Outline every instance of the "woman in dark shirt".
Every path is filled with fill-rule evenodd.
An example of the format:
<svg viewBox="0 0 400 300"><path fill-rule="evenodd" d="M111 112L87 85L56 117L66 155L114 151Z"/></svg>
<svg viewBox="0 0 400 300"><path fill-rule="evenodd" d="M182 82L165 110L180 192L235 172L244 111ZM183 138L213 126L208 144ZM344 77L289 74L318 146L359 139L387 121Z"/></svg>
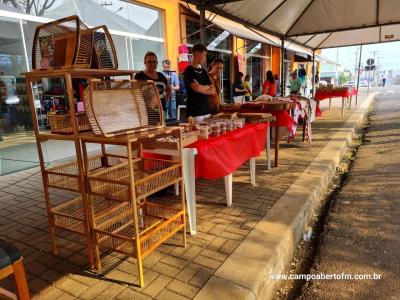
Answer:
<svg viewBox="0 0 400 300"><path fill-rule="evenodd" d="M245 94L247 93L247 89L244 87L243 80L244 74L241 72L239 72L237 77L233 85L234 102L237 103L243 103L245 99Z"/></svg>
<svg viewBox="0 0 400 300"><path fill-rule="evenodd" d="M166 103L169 98L171 94L171 88L166 77L160 72L157 72L157 68L158 62L157 57L155 53L149 51L146 53L144 58L145 70L140 72L135 75L135 80L150 80L154 81L158 90L162 106L164 119L165 120L167 113L167 108Z"/></svg>

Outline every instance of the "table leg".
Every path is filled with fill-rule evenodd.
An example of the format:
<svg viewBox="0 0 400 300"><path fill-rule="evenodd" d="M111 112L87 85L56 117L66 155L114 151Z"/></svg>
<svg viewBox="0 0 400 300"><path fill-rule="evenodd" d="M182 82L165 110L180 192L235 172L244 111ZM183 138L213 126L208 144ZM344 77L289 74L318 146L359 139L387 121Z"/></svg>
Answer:
<svg viewBox="0 0 400 300"><path fill-rule="evenodd" d="M346 98L342 97L342 118L344 115L344 109L345 103L345 99Z"/></svg>
<svg viewBox="0 0 400 300"><path fill-rule="evenodd" d="M271 159L270 146L271 142L270 137L270 131L271 127L269 125L268 128L266 132L266 150L267 166L268 170L271 170Z"/></svg>
<svg viewBox="0 0 400 300"><path fill-rule="evenodd" d="M275 167L278 167L279 159L279 126L275 126Z"/></svg>
<svg viewBox="0 0 400 300"><path fill-rule="evenodd" d="M331 98L329 98L329 108L328 108L330 111L331 107Z"/></svg>
<svg viewBox="0 0 400 300"><path fill-rule="evenodd" d="M352 94L349 98L349 111L351 109L352 99Z"/></svg>
<svg viewBox="0 0 400 300"><path fill-rule="evenodd" d="M306 125L307 119L306 115L303 119L303 125L302 129L303 127L302 134L302 139L303 143L305 141L306 131Z"/></svg>
<svg viewBox="0 0 400 300"><path fill-rule="evenodd" d="M224 177L225 187L226 196L227 200L227 206L230 207L231 207L232 203L232 186L233 178L232 173Z"/></svg>
<svg viewBox="0 0 400 300"><path fill-rule="evenodd" d="M251 183L253 186L256 186L256 158L254 157L250 159L249 163L250 167L250 171Z"/></svg>
<svg viewBox="0 0 400 300"><path fill-rule="evenodd" d="M182 150L183 166L183 174L187 205L188 209L188 213L190 232L193 235L197 233L196 218L196 202L195 179L195 160L196 150L191 148L185 148Z"/></svg>

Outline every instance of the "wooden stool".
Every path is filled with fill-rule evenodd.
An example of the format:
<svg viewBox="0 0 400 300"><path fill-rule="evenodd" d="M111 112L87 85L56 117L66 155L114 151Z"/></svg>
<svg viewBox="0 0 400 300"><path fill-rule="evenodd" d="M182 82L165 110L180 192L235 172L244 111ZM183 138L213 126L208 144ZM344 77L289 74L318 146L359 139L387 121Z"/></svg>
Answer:
<svg viewBox="0 0 400 300"><path fill-rule="evenodd" d="M5 278L12 274L14 275L14 280L16 287L16 294L13 293L0 287L0 298L4 297L7 299L16 299L21 300L30 299L29 289L27 283L23 262L23 258L21 254L18 249L4 241L0 239L0 280Z"/></svg>

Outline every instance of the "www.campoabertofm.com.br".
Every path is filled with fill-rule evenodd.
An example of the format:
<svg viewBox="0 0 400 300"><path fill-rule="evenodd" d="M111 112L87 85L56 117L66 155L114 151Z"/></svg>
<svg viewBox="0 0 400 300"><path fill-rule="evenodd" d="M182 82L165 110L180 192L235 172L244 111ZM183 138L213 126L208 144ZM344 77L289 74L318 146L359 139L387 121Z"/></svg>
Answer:
<svg viewBox="0 0 400 300"><path fill-rule="evenodd" d="M364 274L358 274L336 273L330 274L320 273L315 274L269 274L269 278L273 280L304 280L308 281L313 280L378 280L382 279L381 274L372 273Z"/></svg>

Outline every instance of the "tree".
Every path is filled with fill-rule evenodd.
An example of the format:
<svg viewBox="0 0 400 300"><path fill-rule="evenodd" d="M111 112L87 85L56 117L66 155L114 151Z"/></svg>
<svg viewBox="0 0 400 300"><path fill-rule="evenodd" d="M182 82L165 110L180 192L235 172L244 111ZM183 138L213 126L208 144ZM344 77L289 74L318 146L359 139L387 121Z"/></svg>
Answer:
<svg viewBox="0 0 400 300"><path fill-rule="evenodd" d="M31 14L39 16L43 15L45 11L52 7L56 0L0 0L0 2L11 6L27 14Z"/></svg>

